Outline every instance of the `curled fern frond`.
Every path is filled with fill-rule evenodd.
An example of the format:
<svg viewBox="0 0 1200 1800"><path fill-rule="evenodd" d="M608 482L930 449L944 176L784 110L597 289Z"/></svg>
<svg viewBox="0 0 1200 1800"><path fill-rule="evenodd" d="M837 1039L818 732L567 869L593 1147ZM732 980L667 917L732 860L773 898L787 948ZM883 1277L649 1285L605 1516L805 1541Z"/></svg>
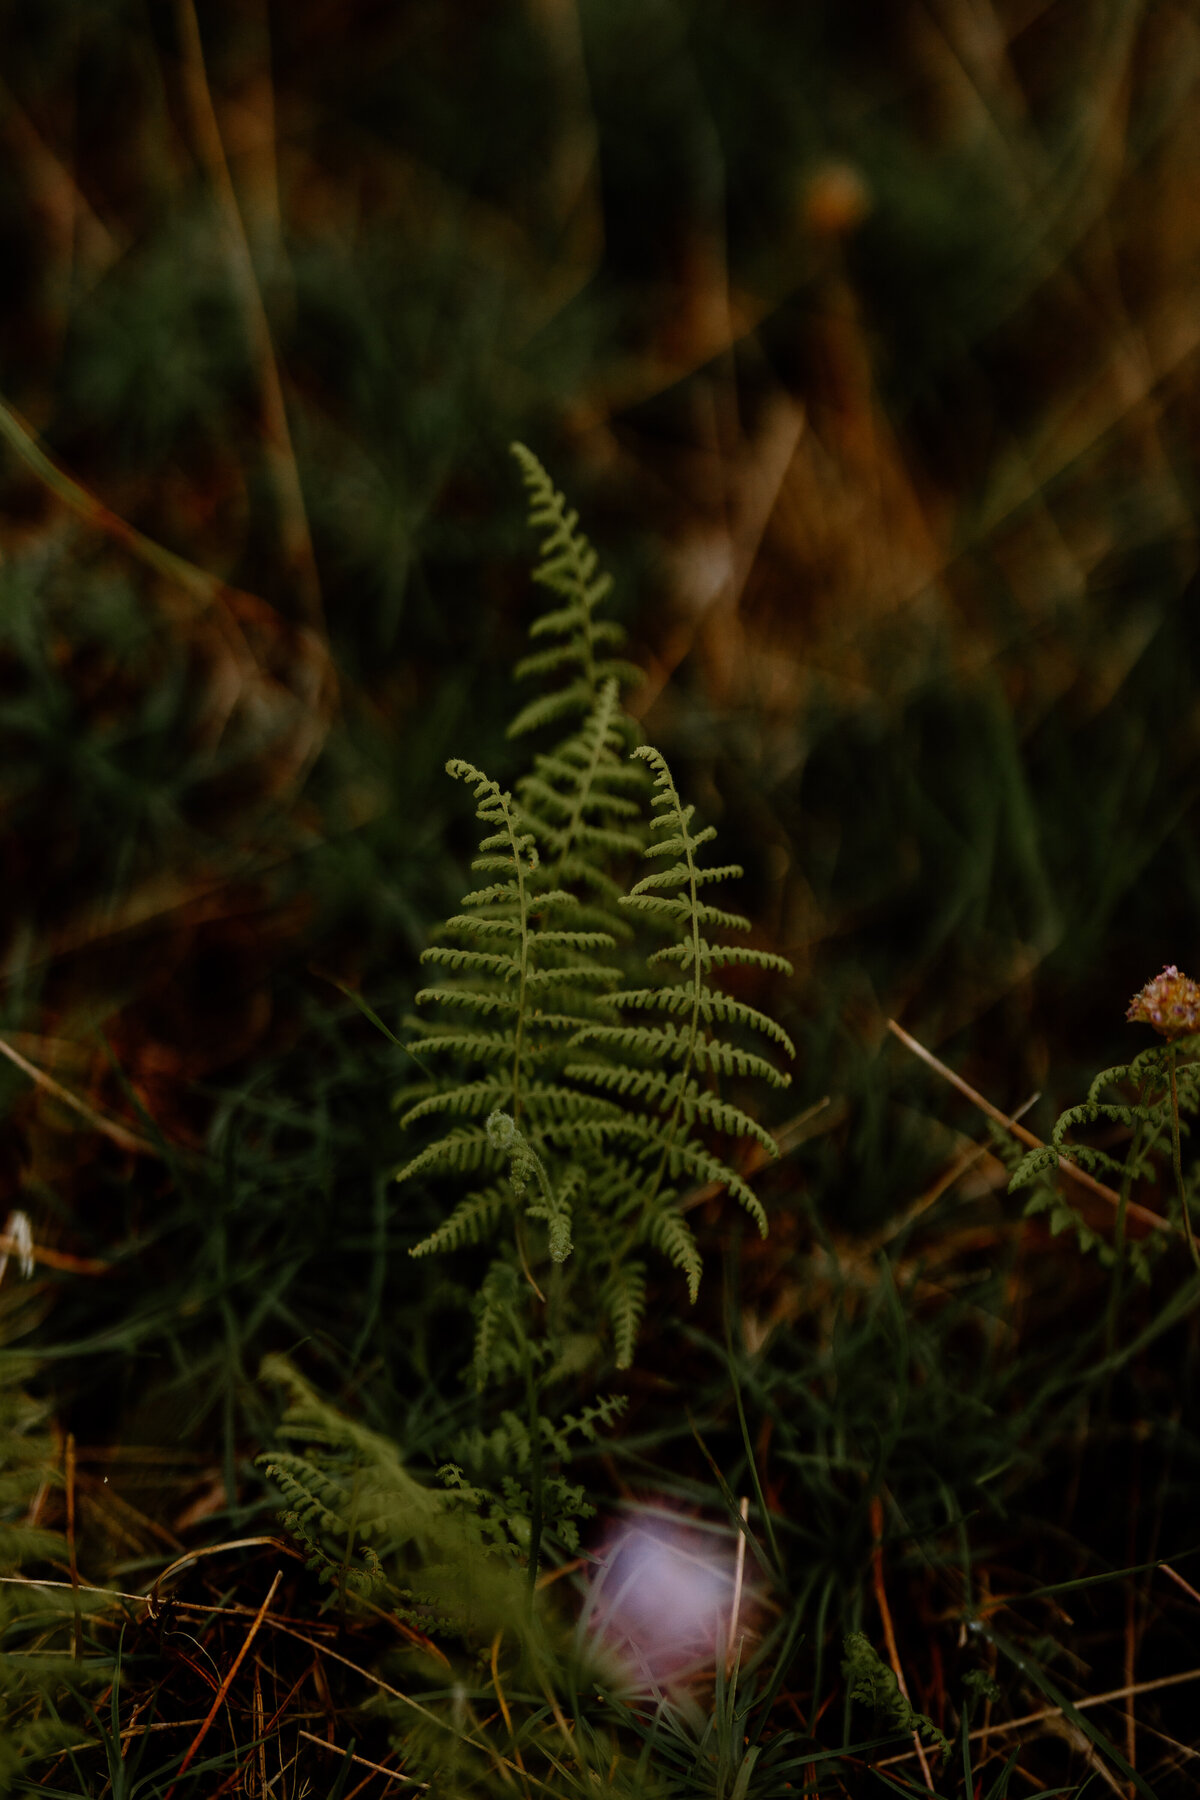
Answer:
<svg viewBox="0 0 1200 1800"><path fill-rule="evenodd" d="M561 1191L556 1193L544 1163L510 1115L497 1110L489 1115L486 1128L490 1141L508 1160L510 1187L515 1197L522 1200L530 1187L534 1187L535 1197L526 1204L526 1216L547 1222L551 1261L559 1263L564 1262L572 1250L570 1201Z"/></svg>
<svg viewBox="0 0 1200 1800"><path fill-rule="evenodd" d="M1009 1191L1014 1192L1033 1184L1041 1175L1058 1169L1059 1159L1057 1151L1052 1146L1042 1146L1028 1152L1018 1163L1009 1180Z"/></svg>

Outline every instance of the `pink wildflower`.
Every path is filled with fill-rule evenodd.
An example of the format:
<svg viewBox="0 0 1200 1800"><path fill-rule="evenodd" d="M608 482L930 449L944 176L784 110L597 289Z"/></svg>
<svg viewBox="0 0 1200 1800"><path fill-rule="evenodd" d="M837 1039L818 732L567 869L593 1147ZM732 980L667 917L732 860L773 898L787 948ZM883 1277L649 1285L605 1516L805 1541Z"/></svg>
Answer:
<svg viewBox="0 0 1200 1800"><path fill-rule="evenodd" d="M684 1681L690 1674L711 1667L737 1621L730 1617L735 1596L734 1561L728 1543L659 1518L645 1518L625 1524L610 1540L589 1598L583 1623L594 1641L616 1657L627 1677L659 1683Z"/></svg>
<svg viewBox="0 0 1200 1800"><path fill-rule="evenodd" d="M1200 984L1181 974L1176 965L1168 965L1132 998L1126 1016L1129 1021L1147 1023L1169 1040L1200 1030Z"/></svg>

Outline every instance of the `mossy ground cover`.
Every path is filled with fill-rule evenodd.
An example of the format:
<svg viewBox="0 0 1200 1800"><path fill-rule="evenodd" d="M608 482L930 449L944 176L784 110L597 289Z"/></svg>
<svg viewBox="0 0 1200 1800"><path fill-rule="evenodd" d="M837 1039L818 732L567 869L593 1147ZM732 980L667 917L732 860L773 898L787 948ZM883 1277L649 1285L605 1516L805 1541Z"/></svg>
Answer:
<svg viewBox="0 0 1200 1800"><path fill-rule="evenodd" d="M1200 1639L1193 1040L1126 1017L1130 998L1169 964L1197 976L1200 637L1195 628L1197 34L1186 7L626 5L85 8L54 0L6 19L0 230L11 278L0 301L0 792L5 810L0 1168L35 1241L27 1277L12 1215L1 1293L4 1784L50 1795L553 1794L714 1795L1192 1793L1200 1764ZM446 1024L414 1000L466 892L481 830L451 757L513 794L564 733L505 734L532 688L511 678L547 595L508 444L534 446L614 577L606 615L626 629L628 743L652 743L738 881L704 896L749 920L751 958L704 976L789 1037L788 1089L725 1072L680 1100L698 1155L720 1156L766 1212L766 1238L719 1171L665 1158L659 1182L687 1236L640 1241L636 1147L586 1217L552 1118L586 1045L545 1049L545 1117L497 1105L539 1155L505 1192L504 1233L419 1257L462 1197L452 1180L394 1177L456 1118L405 1120L440 1070L403 1047ZM619 1522L652 1539L666 1519L727 1560L710 1650L688 1674L599 1662L581 1631L620 1587ZM716 1133L720 1104L736 1105L778 1145ZM589 988L571 1032L616 1030ZM560 1296L547 1234L572 1208ZM489 1145L498 1187L514 1175L508 1138ZM660 1140L652 1065L633 1074ZM623 1100L611 1066L592 1097Z"/></svg>

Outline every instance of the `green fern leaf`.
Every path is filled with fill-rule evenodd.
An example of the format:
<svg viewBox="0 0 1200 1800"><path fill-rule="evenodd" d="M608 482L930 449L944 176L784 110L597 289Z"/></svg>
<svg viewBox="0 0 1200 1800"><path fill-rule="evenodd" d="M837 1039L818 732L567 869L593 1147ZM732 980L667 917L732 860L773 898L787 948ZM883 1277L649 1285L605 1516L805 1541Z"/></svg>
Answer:
<svg viewBox="0 0 1200 1800"><path fill-rule="evenodd" d="M473 1173L483 1167L495 1164L496 1158L485 1129L452 1132L426 1148L402 1167L394 1177L397 1182L407 1181L418 1175L434 1171L443 1172L450 1170L460 1173Z"/></svg>
<svg viewBox="0 0 1200 1800"><path fill-rule="evenodd" d="M633 1259L617 1265L611 1272L601 1292L601 1299L612 1328L616 1364L618 1368L628 1368L632 1362L637 1335L644 1312L646 1275L645 1264Z"/></svg>
<svg viewBox="0 0 1200 1800"><path fill-rule="evenodd" d="M670 1263L685 1274L690 1301L694 1304L698 1296L702 1272L702 1265L698 1247L691 1229L681 1215L660 1202L650 1209L644 1221L642 1237L668 1259Z"/></svg>
<svg viewBox="0 0 1200 1800"><path fill-rule="evenodd" d="M525 707L509 727L509 735L515 737L544 724L590 710L605 682L612 681L618 687L638 684L643 678L640 669L605 654L609 648L619 645L625 634L614 621L594 619L595 611L611 591L611 578L598 571L596 553L579 526L578 515L566 502L535 455L522 444L511 445L529 495L529 523L544 532L532 579L564 603L540 615L531 632L534 637L559 637L563 642L527 657L517 668L517 678L555 673L564 666L579 668L579 677L565 688Z"/></svg>
<svg viewBox="0 0 1200 1800"><path fill-rule="evenodd" d="M511 1198L501 1187L494 1185L483 1190L467 1194L443 1223L411 1250L412 1256L417 1257L478 1245L490 1238L503 1218L511 1209Z"/></svg>

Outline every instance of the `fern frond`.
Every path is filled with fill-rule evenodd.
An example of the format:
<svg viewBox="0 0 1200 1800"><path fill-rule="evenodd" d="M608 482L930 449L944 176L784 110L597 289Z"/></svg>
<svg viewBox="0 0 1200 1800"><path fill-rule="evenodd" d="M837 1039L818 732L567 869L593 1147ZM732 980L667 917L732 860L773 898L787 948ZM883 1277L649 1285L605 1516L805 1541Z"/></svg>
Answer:
<svg viewBox="0 0 1200 1800"><path fill-rule="evenodd" d="M619 900L620 892L612 878L612 866L640 851L643 833L631 827L640 817L639 795L645 779L630 781L631 766L624 760L629 724L621 713L616 682L604 681L577 732L548 755L537 756L533 770L517 787L523 813L546 858L546 867L534 887L561 887L568 878L574 886L585 886L593 898ZM613 936L626 930L616 919L604 918Z"/></svg>
<svg viewBox="0 0 1200 1800"><path fill-rule="evenodd" d="M659 1201L646 1215L642 1232L643 1238L685 1275L690 1299L694 1304L697 1299L702 1272L700 1253L693 1234L686 1221L679 1212Z"/></svg>
<svg viewBox="0 0 1200 1800"><path fill-rule="evenodd" d="M592 1042L608 1047L613 1054L625 1056L670 1057L681 1060L689 1042L689 1034L670 1024L655 1027L637 1026L613 1026L598 1022L579 1027L570 1047ZM692 1052L695 1069L721 1074L762 1078L775 1087L787 1087L791 1078L760 1055L718 1040L709 1039L695 1044Z"/></svg>
<svg viewBox="0 0 1200 1800"><path fill-rule="evenodd" d="M602 1288L600 1297L612 1329L616 1366L623 1369L631 1366L637 1336L645 1308L646 1271L643 1262L633 1260L616 1264Z"/></svg>
<svg viewBox="0 0 1200 1800"><path fill-rule="evenodd" d="M470 1008L486 1016L497 1012L517 1015L521 1010L519 998L480 987L433 987L420 990L414 999L419 1006L433 1003Z"/></svg>
<svg viewBox="0 0 1200 1800"><path fill-rule="evenodd" d="M410 1255L418 1257L477 1245L491 1236L506 1212L511 1210L511 1199L500 1186L494 1185L482 1190L466 1195L456 1206L448 1218L424 1239L411 1249Z"/></svg>
<svg viewBox="0 0 1200 1800"><path fill-rule="evenodd" d="M509 977L519 975L521 966L519 958L505 952L486 952L454 946L431 946L422 953L420 961L436 963L452 970L473 969L486 973L502 973Z"/></svg>
<svg viewBox="0 0 1200 1800"><path fill-rule="evenodd" d="M716 908L706 903L679 898L671 899L659 894L637 892L628 895L625 902L630 908L665 921L688 922L694 919L697 924L728 930L745 931L750 929L750 922L743 915Z"/></svg>
<svg viewBox="0 0 1200 1800"><path fill-rule="evenodd" d="M787 959L779 954L745 946L715 946L702 942L699 947L701 971L707 973L713 969L728 966L751 966L785 974L791 973L791 966ZM647 959L650 966L660 962L678 962L684 970L695 965L695 947L685 942L670 945L651 954Z"/></svg>
<svg viewBox="0 0 1200 1800"><path fill-rule="evenodd" d="M308 1532L317 1531L332 1534L345 1529L342 1508L346 1492L342 1485L331 1480L306 1459L298 1457L277 1458L265 1464L265 1473L278 1487L291 1518L292 1530L301 1525Z"/></svg>
<svg viewBox="0 0 1200 1800"><path fill-rule="evenodd" d="M781 1087L790 1079L770 1059L723 1040L718 1029L764 1037L790 1057L792 1040L771 1018L712 985L713 970L737 965L787 973L787 961L769 952L711 941L713 934L749 931L743 915L708 903L702 892L741 875L735 863L704 865L700 854L715 837L680 800L663 757L646 746L627 754L637 728L620 707L620 685L641 675L611 657L621 627L595 615L610 588L575 514L532 453L514 445L541 541L534 580L557 600L531 627L536 646L517 673L552 685L520 712L509 735L560 720L569 732L507 793L479 767L460 758L446 768L471 787L483 832L472 868L481 879L424 958L446 977L420 991L417 1004L475 1017L469 1029L438 1019L411 1048L439 1053L449 1065L447 1084L410 1087L403 1099L405 1127L437 1119L451 1126L403 1165L398 1177L488 1174L413 1253L481 1242L508 1209L516 1214L512 1239L500 1244L476 1297L475 1380L527 1373L537 1344L528 1331L539 1243L555 1262L567 1257L577 1228L581 1258L606 1270L600 1297L622 1367L630 1360L644 1299L645 1267L613 1256L613 1242L650 1244L684 1273L693 1300L700 1280L700 1252L675 1200L680 1183L723 1185L766 1231L762 1204L736 1169L708 1146L709 1133L746 1138L774 1154L771 1134L716 1090L714 1076L755 1076ZM672 942L653 956L657 985L635 987L610 953L641 924L667 926ZM637 852L659 863L627 889L622 865ZM650 844L640 822L646 783L651 784ZM546 1238L522 1231L522 1218L545 1223ZM480 1065L474 1079L453 1079L455 1065ZM512 1465L526 1453L510 1427ZM573 1341L596 1343L594 1324ZM575 1275L563 1297L581 1292Z"/></svg>
<svg viewBox="0 0 1200 1800"><path fill-rule="evenodd" d="M702 984L698 991L695 983L689 981L679 987L622 991L609 996L612 1006L624 1009L660 1009L675 1014L693 1012L706 1023L717 1020L723 1023L734 1023L761 1032L775 1042L790 1056L794 1056L794 1047L789 1035L776 1021L744 1003Z"/></svg>
<svg viewBox="0 0 1200 1800"><path fill-rule="evenodd" d="M1040 1175L1058 1169L1059 1159L1057 1151L1049 1146L1042 1146L1028 1152L1018 1163L1009 1180L1009 1191L1014 1192L1035 1182Z"/></svg>
<svg viewBox="0 0 1200 1800"><path fill-rule="evenodd" d="M511 1083L498 1078L465 1084L457 1088L432 1091L401 1116L400 1124L404 1128L440 1112L470 1119L493 1111L510 1097ZM620 1116L620 1106L592 1093L551 1081L532 1081L526 1084L524 1091L526 1108L549 1120Z"/></svg>
<svg viewBox="0 0 1200 1800"><path fill-rule="evenodd" d="M571 1130L576 1140L591 1140L601 1143L619 1142L637 1150L660 1153L662 1173L677 1177L684 1173L696 1183L712 1183L729 1191L752 1217L764 1238L769 1231L763 1205L743 1178L729 1165L678 1130L678 1112L670 1121L624 1113L615 1118L581 1119L573 1123ZM551 1127L545 1135L552 1142L561 1135L560 1127Z"/></svg>
<svg viewBox="0 0 1200 1800"><path fill-rule="evenodd" d="M560 691L537 697L526 704L509 725L507 735L513 737L525 735L583 711L591 699L591 686L581 678Z"/></svg>
<svg viewBox="0 0 1200 1800"><path fill-rule="evenodd" d="M502 1372L507 1362L515 1360L519 1367L519 1354L506 1357L502 1354L501 1345L503 1337L510 1333L517 1288L517 1274L510 1262L498 1259L491 1264L476 1297L476 1325L473 1363L477 1387L482 1389L486 1384L489 1374Z"/></svg>
<svg viewBox="0 0 1200 1800"><path fill-rule="evenodd" d="M448 1112L463 1117L477 1117L488 1112L505 1099L510 1090L510 1084L501 1077L464 1084L456 1088L435 1091L425 1096L402 1115L399 1122L403 1130L436 1112Z"/></svg>
<svg viewBox="0 0 1200 1800"><path fill-rule="evenodd" d="M569 1460L573 1450L573 1439L580 1438L591 1445L600 1442L600 1429L609 1429L627 1409L628 1396L609 1394L586 1406L578 1413L566 1413L556 1422L544 1414L539 1415L538 1424L544 1452L563 1461Z"/></svg>
<svg viewBox="0 0 1200 1800"><path fill-rule="evenodd" d="M1065 1133L1082 1125L1090 1125L1102 1122L1112 1122L1131 1128L1138 1116L1145 1118L1149 1116L1147 1109L1106 1103L1090 1100L1086 1103L1066 1110L1060 1115L1053 1128L1051 1141L1057 1149L1065 1150ZM1078 1154L1079 1146L1070 1146L1070 1152L1073 1157Z"/></svg>
<svg viewBox="0 0 1200 1800"><path fill-rule="evenodd" d="M579 526L578 514L570 508L535 455L522 444L511 445L529 496L529 523L544 532L532 578L564 603L558 608L543 612L530 633L536 637L557 637L565 641L532 654L517 666L518 679L552 673L565 666L579 668L579 677L563 689L523 708L508 730L514 738L550 721L590 710L603 684L610 681L618 687L638 684L643 678L640 669L604 653L622 642L625 633L614 621L594 619L594 612L611 590L611 577L599 572L596 553Z"/></svg>
<svg viewBox="0 0 1200 1800"><path fill-rule="evenodd" d="M685 1120L689 1125L696 1120L728 1135L752 1137L772 1157L778 1156L778 1145L769 1132L742 1110L709 1091L699 1089L693 1080L680 1089L678 1076L664 1074L657 1070L617 1065L611 1066L572 1062L564 1071L568 1077L591 1082L626 1096L670 1102L680 1095Z"/></svg>
<svg viewBox="0 0 1200 1800"><path fill-rule="evenodd" d="M432 1171L443 1172L473 1173L490 1163L494 1165L496 1158L485 1129L452 1132L426 1148L401 1168L394 1178L398 1183Z"/></svg>
<svg viewBox="0 0 1200 1800"><path fill-rule="evenodd" d="M530 991L559 987L572 990L584 985L610 986L623 973L620 969L589 963L580 963L573 965L559 966L530 970L527 975L527 986Z"/></svg>
<svg viewBox="0 0 1200 1800"><path fill-rule="evenodd" d="M405 1046L411 1056L418 1059L434 1052L442 1052L459 1057L465 1062L496 1060L511 1057L515 1040L513 1032L458 1032L448 1029L432 1032L425 1037L411 1041Z"/></svg>

